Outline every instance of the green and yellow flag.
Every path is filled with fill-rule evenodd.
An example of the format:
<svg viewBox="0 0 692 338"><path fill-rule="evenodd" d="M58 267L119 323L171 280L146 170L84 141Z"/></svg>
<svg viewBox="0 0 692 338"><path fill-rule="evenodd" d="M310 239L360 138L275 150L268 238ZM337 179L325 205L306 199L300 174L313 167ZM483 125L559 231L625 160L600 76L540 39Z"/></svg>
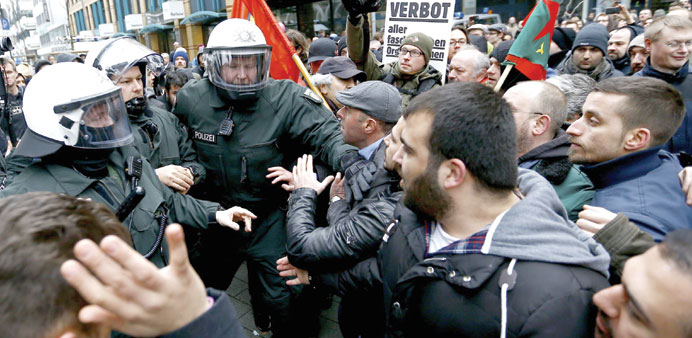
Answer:
<svg viewBox="0 0 692 338"><path fill-rule="evenodd" d="M549 57L550 45L557 16L561 0L538 0L534 7L524 20L524 26L516 40L512 45L504 62L503 65L514 64L515 68L531 80L544 80L546 77L546 69Z"/></svg>

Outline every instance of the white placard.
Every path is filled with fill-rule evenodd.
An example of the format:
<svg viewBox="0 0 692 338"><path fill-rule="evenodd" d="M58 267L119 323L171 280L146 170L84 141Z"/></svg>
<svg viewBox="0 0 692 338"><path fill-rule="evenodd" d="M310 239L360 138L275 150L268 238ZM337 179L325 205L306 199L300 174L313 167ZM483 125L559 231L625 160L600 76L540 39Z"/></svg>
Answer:
<svg viewBox="0 0 692 338"><path fill-rule="evenodd" d="M451 27L453 23L455 0L438 0L436 1L387 1L385 28L385 45L383 51L383 63L389 63L397 60L401 42L409 34L421 32L433 38L434 42L429 64L445 75L447 61L448 47Z"/></svg>
<svg viewBox="0 0 692 338"><path fill-rule="evenodd" d="M131 14L125 16L125 26L126 30L140 29L144 26L143 22L144 22L142 14Z"/></svg>
<svg viewBox="0 0 692 338"><path fill-rule="evenodd" d="M183 1L168 1L162 3L162 9L164 22L165 21L176 19L181 19L185 18L184 5Z"/></svg>
<svg viewBox="0 0 692 338"><path fill-rule="evenodd" d="M111 23L106 23L104 24L100 24L99 27L99 31L101 36L109 36L114 34L114 25Z"/></svg>

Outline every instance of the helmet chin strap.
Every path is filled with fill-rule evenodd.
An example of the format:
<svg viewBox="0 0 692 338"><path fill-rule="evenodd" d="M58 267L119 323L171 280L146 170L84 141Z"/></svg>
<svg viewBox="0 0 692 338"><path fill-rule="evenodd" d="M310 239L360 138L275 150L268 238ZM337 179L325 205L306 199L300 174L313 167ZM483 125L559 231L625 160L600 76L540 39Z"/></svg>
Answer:
<svg viewBox="0 0 692 338"><path fill-rule="evenodd" d="M130 100L125 103L128 115L131 119L135 119L142 115L145 110L146 106L146 101L144 97L136 97Z"/></svg>

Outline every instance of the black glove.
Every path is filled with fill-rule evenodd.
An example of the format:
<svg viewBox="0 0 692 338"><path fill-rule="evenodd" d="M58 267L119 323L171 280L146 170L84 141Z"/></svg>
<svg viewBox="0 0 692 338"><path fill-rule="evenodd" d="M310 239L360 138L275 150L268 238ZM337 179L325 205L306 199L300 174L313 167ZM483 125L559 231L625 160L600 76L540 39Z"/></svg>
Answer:
<svg viewBox="0 0 692 338"><path fill-rule="evenodd" d="M372 12L376 12L379 8L381 4L381 0L342 0L343 8L349 13L349 17L357 18L358 15Z"/></svg>
<svg viewBox="0 0 692 338"><path fill-rule="evenodd" d="M346 199L349 204L355 201L362 201L366 192L370 189L370 185L374 177L375 172L377 171L377 167L374 162L363 159L357 161L344 170L344 176L345 182L344 189Z"/></svg>

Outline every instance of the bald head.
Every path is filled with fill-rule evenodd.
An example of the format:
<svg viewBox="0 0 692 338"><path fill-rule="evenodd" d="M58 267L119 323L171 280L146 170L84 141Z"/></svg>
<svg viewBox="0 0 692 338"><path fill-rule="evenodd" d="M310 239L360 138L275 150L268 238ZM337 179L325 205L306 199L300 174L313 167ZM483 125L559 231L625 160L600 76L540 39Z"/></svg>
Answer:
<svg viewBox="0 0 692 338"><path fill-rule="evenodd" d="M523 108L520 110L541 113L550 117L550 127L548 131L552 138L565 121L567 117L567 101L565 96L561 90L556 86L544 81L528 81L522 82L508 89L503 97L508 101L513 108Z"/></svg>

